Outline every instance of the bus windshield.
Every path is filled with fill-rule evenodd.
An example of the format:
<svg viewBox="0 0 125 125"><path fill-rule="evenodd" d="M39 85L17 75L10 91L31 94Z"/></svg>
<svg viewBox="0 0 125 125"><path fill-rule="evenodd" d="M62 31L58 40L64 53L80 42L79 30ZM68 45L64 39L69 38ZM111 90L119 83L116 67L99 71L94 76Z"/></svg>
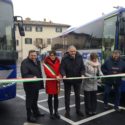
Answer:
<svg viewBox="0 0 125 125"><path fill-rule="evenodd" d="M11 3L10 2L6 2L0 1L0 51L14 51L15 49L15 47L13 37L13 10L12 6L13 7Z"/></svg>

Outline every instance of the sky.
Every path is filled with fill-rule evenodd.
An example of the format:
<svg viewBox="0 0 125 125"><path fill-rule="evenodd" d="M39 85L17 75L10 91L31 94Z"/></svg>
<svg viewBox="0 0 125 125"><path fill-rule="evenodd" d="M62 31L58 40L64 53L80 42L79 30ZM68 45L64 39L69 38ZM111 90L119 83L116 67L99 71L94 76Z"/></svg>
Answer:
<svg viewBox="0 0 125 125"><path fill-rule="evenodd" d="M46 19L46 21L51 21L55 23L67 24L73 26L73 27L85 24L89 22L102 16L102 14L107 14L112 11L116 10L115 6L125 7L125 0L11 0L13 1L14 11L14 15L17 16L21 16L25 19L27 17L31 18L33 20L40 21L44 21L42 20Z"/></svg>

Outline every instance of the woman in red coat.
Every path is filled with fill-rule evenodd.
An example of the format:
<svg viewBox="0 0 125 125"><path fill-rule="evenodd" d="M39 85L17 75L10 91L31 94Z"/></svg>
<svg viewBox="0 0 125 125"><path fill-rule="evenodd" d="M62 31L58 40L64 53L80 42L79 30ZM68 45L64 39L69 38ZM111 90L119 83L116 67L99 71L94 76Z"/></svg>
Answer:
<svg viewBox="0 0 125 125"><path fill-rule="evenodd" d="M56 56L56 52L54 51L50 51L49 54L50 55L45 58L43 66L44 68L45 73L47 78L56 78L56 80L46 80L46 92L48 95L48 105L50 113L50 118L53 119L55 118L60 119L60 117L58 113L58 95L60 88L59 78L61 77L59 69L60 67L60 61ZM53 106L52 99L54 96L54 115L53 112Z"/></svg>

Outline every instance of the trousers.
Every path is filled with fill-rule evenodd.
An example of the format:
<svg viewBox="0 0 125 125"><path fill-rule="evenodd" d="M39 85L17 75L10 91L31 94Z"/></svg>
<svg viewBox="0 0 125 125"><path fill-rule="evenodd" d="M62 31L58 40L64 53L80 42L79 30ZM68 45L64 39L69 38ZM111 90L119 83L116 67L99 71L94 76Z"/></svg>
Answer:
<svg viewBox="0 0 125 125"><path fill-rule="evenodd" d="M74 91L75 95L75 102L76 112L79 112L80 110L80 89L81 83L69 83L65 82L67 83L64 82L64 88L65 102L65 108L66 112L70 112L70 99L71 87L73 86Z"/></svg>
<svg viewBox="0 0 125 125"><path fill-rule="evenodd" d="M91 112L96 112L97 104L97 100L96 91L84 91L84 94L85 98L84 96L85 102L85 111L86 113Z"/></svg>
<svg viewBox="0 0 125 125"><path fill-rule="evenodd" d="M37 104L38 98L39 90L35 90L34 88L34 91L26 90L25 89L26 99L26 105L27 117L30 117L32 115L32 111L35 115L36 114L38 113L38 108Z"/></svg>
<svg viewBox="0 0 125 125"><path fill-rule="evenodd" d="M109 101L109 95L112 88L112 86L113 86L115 94L114 107L117 108L119 106L121 94L121 84L105 84L104 93L104 104L107 105Z"/></svg>

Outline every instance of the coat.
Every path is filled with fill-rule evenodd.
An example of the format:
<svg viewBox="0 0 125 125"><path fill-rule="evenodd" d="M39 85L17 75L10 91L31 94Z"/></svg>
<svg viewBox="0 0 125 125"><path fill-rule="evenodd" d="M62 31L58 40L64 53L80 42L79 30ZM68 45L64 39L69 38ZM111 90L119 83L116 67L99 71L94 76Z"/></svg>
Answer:
<svg viewBox="0 0 125 125"><path fill-rule="evenodd" d="M104 63L101 68L102 68L102 71L104 75L109 75L116 74L125 73L125 63L120 57L119 60L116 61L112 59L114 58L111 57L107 59ZM106 78L105 81L106 84L111 84L109 85L115 84L120 85L122 81L121 78L122 77L117 77L115 78Z"/></svg>
<svg viewBox="0 0 125 125"><path fill-rule="evenodd" d="M56 58L54 62L49 58L49 56L45 58L43 66L44 67L44 71L46 75L47 78L57 78L55 77L60 76L60 70L59 72L60 66L60 61L56 56ZM55 80L46 80L46 93L49 94L58 94L60 89L60 85L59 81Z"/></svg>
<svg viewBox="0 0 125 125"><path fill-rule="evenodd" d="M23 60L21 64L21 72L22 78L32 78L36 76L38 78L42 78L42 76L41 65L39 61L38 60L36 65L32 60L31 60L28 58L27 58ZM33 91L34 89L38 90L44 88L43 81L36 81L38 82L34 82L26 83L24 82L23 86L24 84L24 89L26 90Z"/></svg>
<svg viewBox="0 0 125 125"><path fill-rule="evenodd" d="M85 63L85 75L88 77L97 76L98 73L99 76L103 75L102 71L101 70L100 64L97 60L97 62L92 62L91 60L87 60ZM84 80L83 85L83 89L86 91L96 91L97 89L97 79L93 79L92 78Z"/></svg>
<svg viewBox="0 0 125 125"><path fill-rule="evenodd" d="M85 69L82 56L77 52L74 60L67 52L62 59L61 64L60 71L62 76L71 77L82 77L80 76L84 75L85 71ZM64 80L64 83L68 83L73 84L81 83L82 81L82 79L78 79L74 80Z"/></svg>

